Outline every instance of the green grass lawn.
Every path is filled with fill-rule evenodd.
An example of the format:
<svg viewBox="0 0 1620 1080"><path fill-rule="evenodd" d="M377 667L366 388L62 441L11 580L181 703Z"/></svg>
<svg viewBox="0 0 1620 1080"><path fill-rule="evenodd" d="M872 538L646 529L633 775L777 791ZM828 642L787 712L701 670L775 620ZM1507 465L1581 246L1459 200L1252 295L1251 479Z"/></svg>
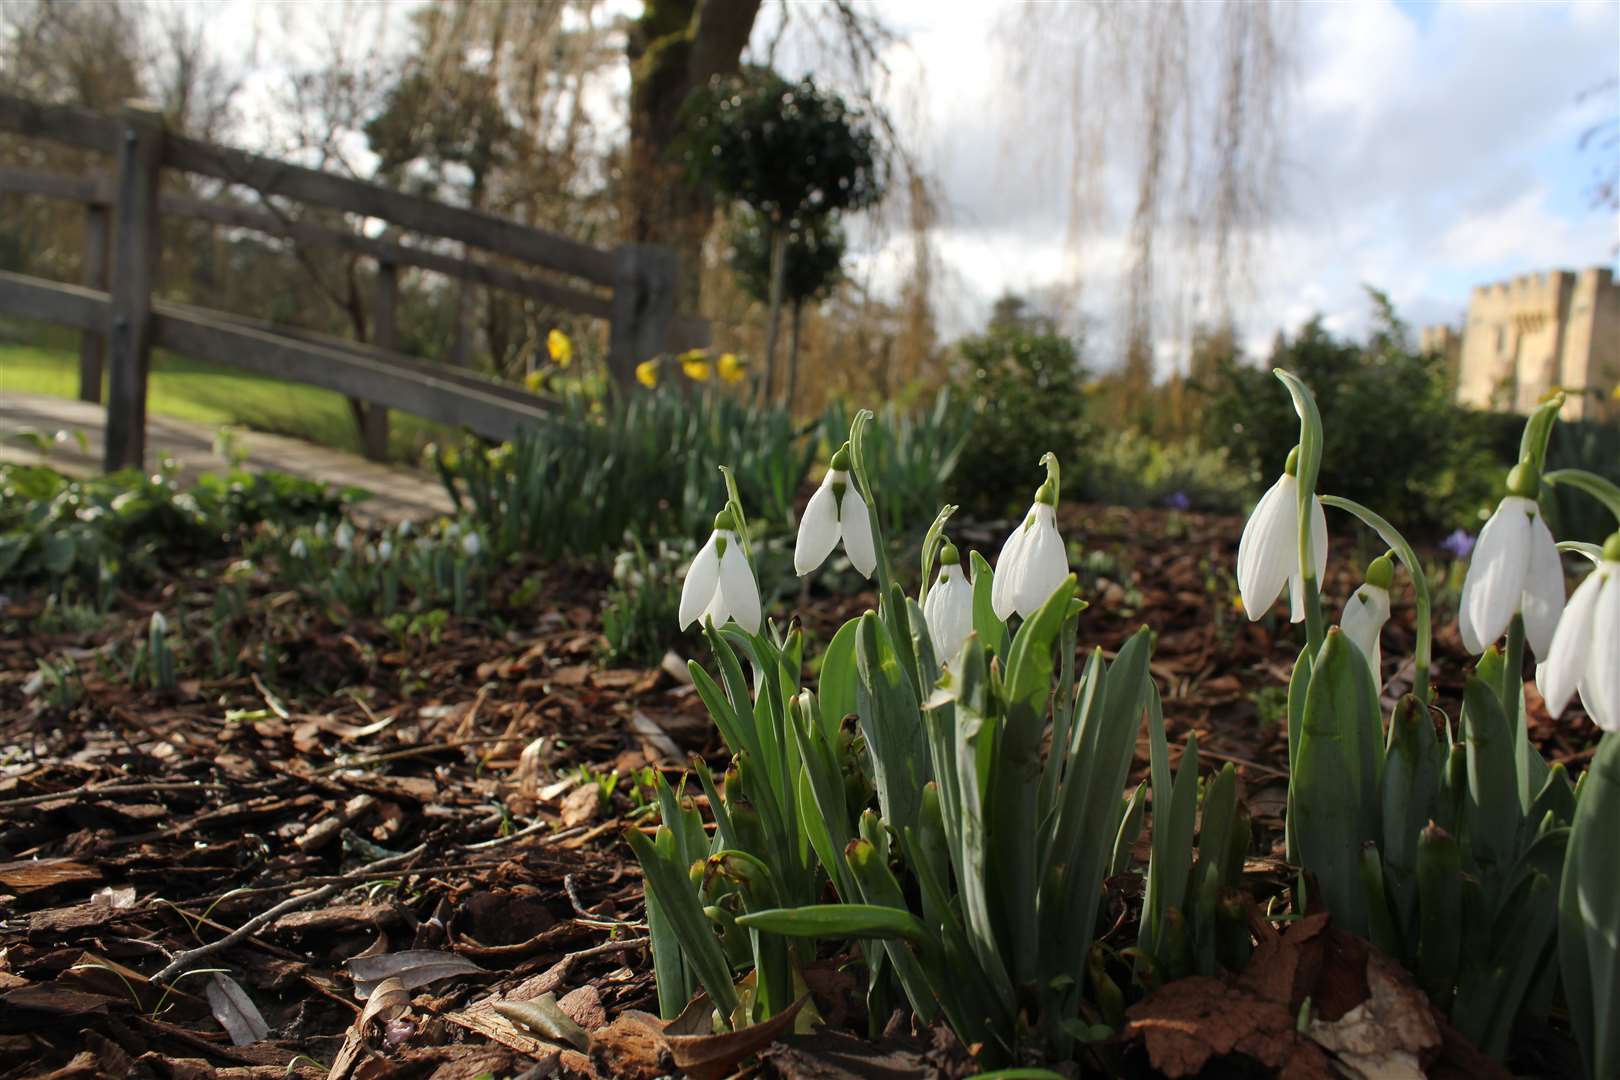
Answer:
<svg viewBox="0 0 1620 1080"><path fill-rule="evenodd" d="M339 394L318 388L209 364L159 350L154 353L149 386L149 413L212 425L237 424L255 430L296 437L358 453L358 437L347 401ZM59 343L64 335L51 334L48 345L20 344L0 341L0 393L30 393L75 398L78 394L78 354L76 344ZM390 455L396 461L416 462L425 443L450 435L448 428L396 411L391 414Z"/></svg>

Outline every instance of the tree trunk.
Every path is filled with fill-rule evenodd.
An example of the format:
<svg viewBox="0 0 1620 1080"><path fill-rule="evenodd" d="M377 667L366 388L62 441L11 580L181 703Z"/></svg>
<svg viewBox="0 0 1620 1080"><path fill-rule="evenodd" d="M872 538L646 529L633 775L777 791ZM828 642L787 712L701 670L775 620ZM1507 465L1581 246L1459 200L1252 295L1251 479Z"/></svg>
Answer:
<svg viewBox="0 0 1620 1080"><path fill-rule="evenodd" d="M786 403L790 410L796 397L798 379L803 301L794 301L790 330L788 361Z"/></svg>
<svg viewBox="0 0 1620 1080"><path fill-rule="evenodd" d="M713 76L736 74L741 53L748 41L762 0L646 0L643 15L632 24L626 47L631 72L630 141L624 189L630 201L627 242L664 244L675 249L680 259L676 310L695 311L699 297L703 245L712 224L714 201L707 193L687 182L683 166L673 152L681 134L681 108L692 91L708 83Z"/></svg>
<svg viewBox="0 0 1620 1080"><path fill-rule="evenodd" d="M780 328L785 270L786 233L783 227L773 223L771 230L770 263L770 284L768 304L768 323L764 351L765 378L764 383L764 397L767 402L773 401L776 387L776 354Z"/></svg>

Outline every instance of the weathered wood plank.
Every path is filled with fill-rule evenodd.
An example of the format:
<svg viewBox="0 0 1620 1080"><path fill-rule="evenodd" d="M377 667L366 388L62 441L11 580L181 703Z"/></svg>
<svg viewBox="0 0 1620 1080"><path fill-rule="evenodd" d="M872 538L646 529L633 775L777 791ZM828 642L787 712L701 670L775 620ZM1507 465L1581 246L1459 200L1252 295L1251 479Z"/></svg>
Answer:
<svg viewBox="0 0 1620 1080"><path fill-rule="evenodd" d="M153 318L155 340L165 347L190 356L321 387L454 426L464 426L483 436L499 439L511 438L527 427L547 421L548 413L543 407L527 406L389 361L342 350L325 348L241 325L181 312L171 305L159 305Z"/></svg>
<svg viewBox="0 0 1620 1080"><path fill-rule="evenodd" d="M0 129L31 137L45 138L75 146L111 153L116 152L120 136L120 124L115 118L76 107L44 104L7 94L0 94Z"/></svg>
<svg viewBox="0 0 1620 1080"><path fill-rule="evenodd" d="M175 135L166 142L164 161L169 166L252 188L264 194L283 196L389 221L409 229L457 240L606 285L613 284L613 253L571 239L482 212L455 207L367 183Z"/></svg>
<svg viewBox="0 0 1620 1080"><path fill-rule="evenodd" d="M106 293L74 285L60 283L0 270L0 313L27 318L86 331L101 330L106 326L111 299Z"/></svg>
<svg viewBox="0 0 1620 1080"><path fill-rule="evenodd" d="M107 471L144 466L145 426L151 339L151 296L160 246L157 197L164 137L162 114L132 103L121 112L116 186L110 321L108 325L108 409L104 463Z"/></svg>
<svg viewBox="0 0 1620 1080"><path fill-rule="evenodd" d="M175 194L165 194L160 198L163 213L189 217L291 239L298 243L355 251L386 262L415 267L499 288L568 310L610 319L612 302L607 297L530 276L502 267L426 250L390 240L353 234L310 223L292 222L263 211Z"/></svg>
<svg viewBox="0 0 1620 1080"><path fill-rule="evenodd" d="M111 200L110 185L104 177L75 175L0 165L0 193L33 195L92 204L108 204Z"/></svg>
<svg viewBox="0 0 1620 1080"><path fill-rule="evenodd" d="M85 206L84 249L82 261L82 283L86 288L100 292L107 290L108 281L111 216L106 205L92 203ZM105 333L98 329L80 332L79 397L85 402L100 403L102 399L102 384L107 341Z"/></svg>

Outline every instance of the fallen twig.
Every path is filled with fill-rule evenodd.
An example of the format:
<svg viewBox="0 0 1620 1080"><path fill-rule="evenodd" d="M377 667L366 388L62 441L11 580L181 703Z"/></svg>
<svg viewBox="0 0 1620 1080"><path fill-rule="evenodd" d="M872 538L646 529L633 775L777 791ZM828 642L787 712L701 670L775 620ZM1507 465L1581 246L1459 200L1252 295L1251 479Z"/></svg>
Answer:
<svg viewBox="0 0 1620 1080"><path fill-rule="evenodd" d="M193 966L201 959L230 947L287 912L309 905L332 895L340 889L340 884L334 883L288 899L253 918L222 938L179 954L165 967L148 980L155 983L169 981ZM379 870L417 857L426 849L426 845L420 845L412 850L380 859L361 868L357 873Z"/></svg>

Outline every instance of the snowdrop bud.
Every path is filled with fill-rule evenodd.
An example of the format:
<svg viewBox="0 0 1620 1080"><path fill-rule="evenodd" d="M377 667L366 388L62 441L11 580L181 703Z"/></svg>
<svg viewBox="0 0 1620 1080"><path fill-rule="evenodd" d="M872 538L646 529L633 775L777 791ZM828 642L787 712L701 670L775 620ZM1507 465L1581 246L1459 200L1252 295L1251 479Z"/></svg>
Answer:
<svg viewBox="0 0 1620 1080"><path fill-rule="evenodd" d="M741 544L732 513L727 509L717 514L711 536L689 565L683 585L678 615L680 628L684 630L695 622L712 622L717 627L733 620L748 633L758 633L761 621L761 609L757 584Z"/></svg>
<svg viewBox="0 0 1620 1080"><path fill-rule="evenodd" d="M1390 601L1389 590L1393 583L1394 569L1391 559L1386 555L1374 559L1367 569L1365 582L1346 603L1341 619L1341 628L1349 639L1355 644L1369 665L1375 685L1382 687L1380 633L1390 615Z"/></svg>
<svg viewBox="0 0 1620 1080"><path fill-rule="evenodd" d="M464 554L470 558L476 557L480 554L482 546L478 533L470 531L461 539L461 548Z"/></svg>
<svg viewBox="0 0 1620 1080"><path fill-rule="evenodd" d="M937 581L924 600L924 616L938 661L942 667L956 657L973 629L972 610L973 593L971 585L964 573L956 546L945 544L940 555L941 566Z"/></svg>
<svg viewBox="0 0 1620 1080"><path fill-rule="evenodd" d="M1572 594L1561 615L1544 662L1537 667L1536 682L1552 715L1560 715L1577 689L1583 705L1592 720L1605 731L1620 731L1620 532L1610 536L1604 544L1599 562Z"/></svg>
<svg viewBox="0 0 1620 1080"><path fill-rule="evenodd" d="M391 560L393 553L393 546L391 542L385 538L377 546L376 554L378 559L385 562Z"/></svg>
<svg viewBox="0 0 1620 1080"><path fill-rule="evenodd" d="M401 522L398 528L398 535L402 538L411 536L413 531L413 526L411 520L406 520Z"/></svg>
<svg viewBox="0 0 1620 1080"><path fill-rule="evenodd" d="M328 527L326 521L323 519L318 521L314 529L315 535L320 539L325 540L328 535Z"/></svg>
<svg viewBox="0 0 1620 1080"><path fill-rule="evenodd" d="M1466 648L1477 656L1502 636L1515 615L1522 613L1526 640L1538 658L1546 658L1564 606L1565 593L1561 560L1553 537L1533 499L1521 492L1536 490L1539 480L1521 464L1509 473L1507 494L1479 534L1464 582L1459 607L1459 629Z"/></svg>
<svg viewBox="0 0 1620 1080"><path fill-rule="evenodd" d="M1068 576L1067 552L1056 525L1055 510L1058 492L1055 477L1050 475L1039 488L1029 512L1004 543L997 561L992 589L992 608L997 617L1005 622L1015 611L1026 619L1034 614Z"/></svg>
<svg viewBox="0 0 1620 1080"><path fill-rule="evenodd" d="M1291 622L1304 620L1303 577L1299 563L1298 508L1299 489L1296 475L1298 455L1297 446L1288 456L1283 475L1261 496L1244 527L1238 553L1237 575L1240 594L1246 614L1251 621L1259 620L1273 605L1286 584L1291 589ZM1325 513L1319 500L1313 495L1311 519L1311 552L1315 577L1319 583L1325 573L1327 558L1327 531Z"/></svg>
<svg viewBox="0 0 1620 1080"><path fill-rule="evenodd" d="M841 539L852 566L864 576L870 578L876 567L877 559L868 509L849 473L850 453L846 442L833 456L820 485L809 501L799 527L794 556L795 572L801 577L820 567Z"/></svg>
<svg viewBox="0 0 1620 1080"><path fill-rule="evenodd" d="M341 550L348 551L352 546L354 539L354 529L345 521L337 527L333 537L335 545Z"/></svg>
<svg viewBox="0 0 1620 1080"><path fill-rule="evenodd" d="M307 547L302 537L295 537L289 548L289 555L294 558L299 559L303 559L307 557L308 553Z"/></svg>

